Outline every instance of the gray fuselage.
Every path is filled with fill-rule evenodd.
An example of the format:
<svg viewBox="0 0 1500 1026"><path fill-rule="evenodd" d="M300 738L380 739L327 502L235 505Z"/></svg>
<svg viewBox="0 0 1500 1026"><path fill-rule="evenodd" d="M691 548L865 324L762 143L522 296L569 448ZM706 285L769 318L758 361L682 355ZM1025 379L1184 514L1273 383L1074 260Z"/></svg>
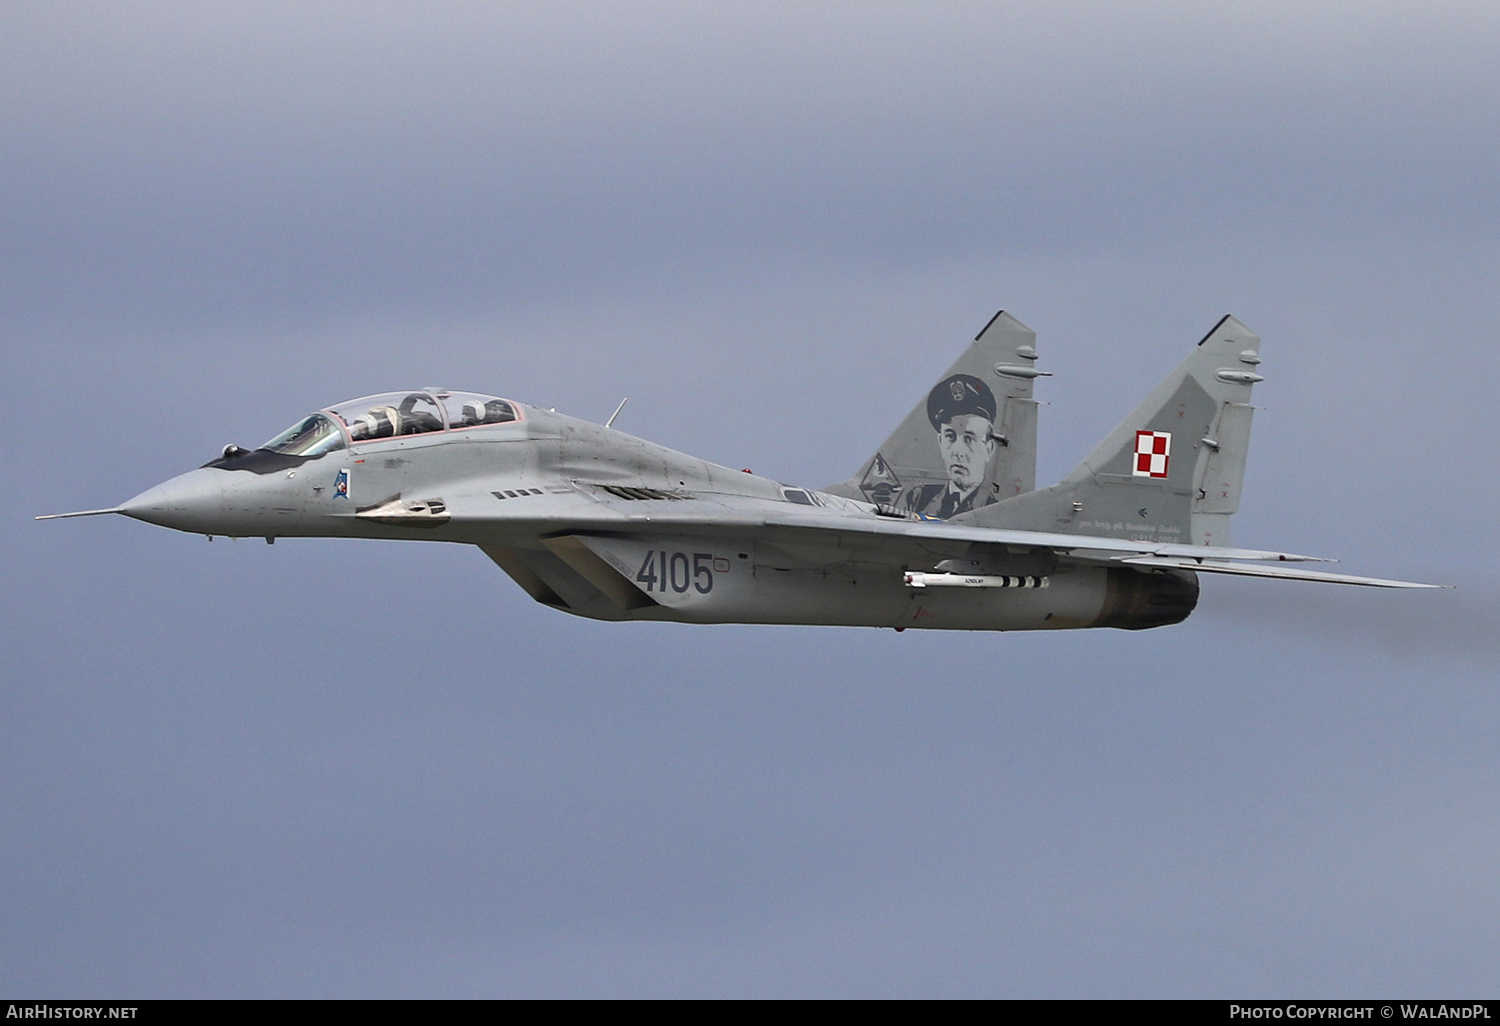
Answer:
<svg viewBox="0 0 1500 1026"><path fill-rule="evenodd" d="M827 530L768 529L767 521L788 510L868 517L874 506L729 469L595 424L515 403L518 419L505 423L364 440L311 457L240 451L136 496L121 511L140 520L192 533L238 537L330 537L443 541L479 546L536 599L559 609L596 619L801 624L988 630L1155 626L1184 618L1196 602L1197 585L1191 574L1146 574L1126 568L1059 565L1044 551L1012 551L948 540L885 538ZM1022 575L1043 587L915 588L905 585L903 572L978 565L989 575Z"/></svg>

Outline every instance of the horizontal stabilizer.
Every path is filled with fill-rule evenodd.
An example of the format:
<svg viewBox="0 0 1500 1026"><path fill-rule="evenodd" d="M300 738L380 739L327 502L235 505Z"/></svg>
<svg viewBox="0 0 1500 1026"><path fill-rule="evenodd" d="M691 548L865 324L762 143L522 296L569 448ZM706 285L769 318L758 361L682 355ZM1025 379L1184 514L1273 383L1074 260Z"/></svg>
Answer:
<svg viewBox="0 0 1500 1026"><path fill-rule="evenodd" d="M1448 586L1312 571L1278 564L1270 565L1259 563L1243 564L1206 560L1202 561L1186 558L1141 556L1124 558L1118 561L1134 566L1167 569L1174 569L1242 576L1399 589L1440 589Z"/></svg>

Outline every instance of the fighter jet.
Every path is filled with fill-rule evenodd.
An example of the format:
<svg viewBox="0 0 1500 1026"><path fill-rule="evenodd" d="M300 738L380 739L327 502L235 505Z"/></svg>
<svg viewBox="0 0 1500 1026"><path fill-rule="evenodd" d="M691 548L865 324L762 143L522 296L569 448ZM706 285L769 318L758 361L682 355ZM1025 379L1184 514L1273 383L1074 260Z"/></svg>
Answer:
<svg viewBox="0 0 1500 1026"><path fill-rule="evenodd" d="M1239 507L1252 421L1251 390L1262 379L1259 337L1229 315L1058 484L1035 490L1038 356L1033 332L1002 310L873 454L845 481L814 490L709 463L615 430L511 399L435 388L367 396L313 412L254 450L227 445L218 458L113 507L37 519L116 514L211 537L416 539L476 546L539 603L593 619L867 626L897 629L1028 630L1107 627L1137 630L1182 622L1199 602L1199 573L1396 588L1435 586L1304 569L1316 557L1230 546L1230 519Z"/></svg>

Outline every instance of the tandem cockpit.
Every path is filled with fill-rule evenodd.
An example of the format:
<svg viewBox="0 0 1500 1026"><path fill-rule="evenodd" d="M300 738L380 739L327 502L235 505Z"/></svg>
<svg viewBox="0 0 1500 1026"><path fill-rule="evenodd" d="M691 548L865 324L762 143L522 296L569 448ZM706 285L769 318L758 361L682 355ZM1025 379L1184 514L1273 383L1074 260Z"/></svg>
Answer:
<svg viewBox="0 0 1500 1026"><path fill-rule="evenodd" d="M476 393L427 390L378 394L336 404L304 418L253 451L227 445L221 458L207 465L252 470L245 462L299 462L363 443L406 436L429 435L518 422L524 418L517 406L506 399Z"/></svg>

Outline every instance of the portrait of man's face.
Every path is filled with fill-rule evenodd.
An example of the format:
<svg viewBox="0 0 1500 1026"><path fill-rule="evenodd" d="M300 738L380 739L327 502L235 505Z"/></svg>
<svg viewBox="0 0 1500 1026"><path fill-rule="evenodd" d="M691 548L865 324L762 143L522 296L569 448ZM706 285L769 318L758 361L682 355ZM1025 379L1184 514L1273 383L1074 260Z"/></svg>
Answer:
<svg viewBox="0 0 1500 1026"><path fill-rule="evenodd" d="M994 392L981 378L967 374L955 374L938 383L929 394L925 410L936 435L941 464L948 481L940 490L950 495L943 499L936 485L924 485L911 500L918 511L946 516L961 512L976 500L975 492L984 482L997 447L994 425L998 410Z"/></svg>
<svg viewBox="0 0 1500 1026"><path fill-rule="evenodd" d="M990 420L980 414L957 414L939 425L938 442L943 465L954 488L960 492L967 493L981 484L996 447Z"/></svg>

